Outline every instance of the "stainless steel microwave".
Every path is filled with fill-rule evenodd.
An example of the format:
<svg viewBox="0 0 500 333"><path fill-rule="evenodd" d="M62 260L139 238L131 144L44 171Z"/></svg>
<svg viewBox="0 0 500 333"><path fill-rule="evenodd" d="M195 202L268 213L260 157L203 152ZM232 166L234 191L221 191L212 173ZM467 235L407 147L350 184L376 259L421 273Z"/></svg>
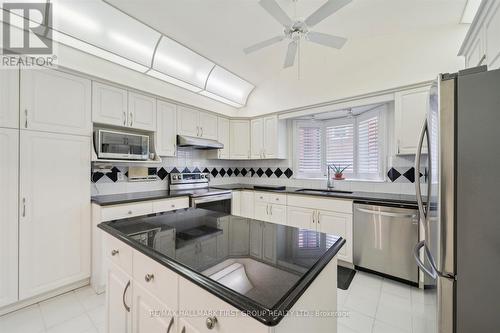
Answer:
<svg viewBox="0 0 500 333"><path fill-rule="evenodd" d="M138 160L148 160L150 155L149 152L149 143L150 137L146 135L101 129L97 129L94 133L94 142L95 142L97 157L103 159L115 159Z"/></svg>

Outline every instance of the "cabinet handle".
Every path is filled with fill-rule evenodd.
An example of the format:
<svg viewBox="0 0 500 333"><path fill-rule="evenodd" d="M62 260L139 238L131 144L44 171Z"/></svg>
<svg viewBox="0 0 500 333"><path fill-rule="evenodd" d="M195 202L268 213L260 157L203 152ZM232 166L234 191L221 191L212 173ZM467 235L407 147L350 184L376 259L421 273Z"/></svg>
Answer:
<svg viewBox="0 0 500 333"><path fill-rule="evenodd" d="M133 126L133 113L131 112L129 113L130 117L130 126Z"/></svg>
<svg viewBox="0 0 500 333"><path fill-rule="evenodd" d="M170 333L170 331L173 325L174 321L174 317L172 317L169 323L166 333Z"/></svg>
<svg viewBox="0 0 500 333"><path fill-rule="evenodd" d="M126 303L126 293L128 289L129 288L131 283L130 280L129 280L123 292L122 299L123 305L126 311L129 312L130 312L130 308Z"/></svg>
<svg viewBox="0 0 500 333"><path fill-rule="evenodd" d="M22 200L23 208L22 213L22 217L26 217L26 198L23 198Z"/></svg>
<svg viewBox="0 0 500 333"><path fill-rule="evenodd" d="M213 329L217 323L217 319L214 315L214 317L208 317L206 320L206 325L208 329Z"/></svg>
<svg viewBox="0 0 500 333"><path fill-rule="evenodd" d="M126 115L127 115L125 111L123 111L123 124L125 127L126 124L127 119L126 121Z"/></svg>
<svg viewBox="0 0 500 333"><path fill-rule="evenodd" d="M320 224L320 213L318 210L317 215L317 223Z"/></svg>
<svg viewBox="0 0 500 333"><path fill-rule="evenodd" d="M200 127L201 131L201 132L200 136L203 137L203 127Z"/></svg>
<svg viewBox="0 0 500 333"><path fill-rule="evenodd" d="M154 280L154 274L146 274L145 276L145 280L146 282L150 282L150 281Z"/></svg>
<svg viewBox="0 0 500 333"><path fill-rule="evenodd" d="M274 206L270 205L270 213L272 216L272 207Z"/></svg>
<svg viewBox="0 0 500 333"><path fill-rule="evenodd" d="M28 128L28 109L25 109L25 128Z"/></svg>
<svg viewBox="0 0 500 333"><path fill-rule="evenodd" d="M129 210L128 213L128 215L132 215L133 213L133 211Z"/></svg>
<svg viewBox="0 0 500 333"><path fill-rule="evenodd" d="M185 333L186 331L186 329L184 325L183 328L182 327L181 333Z"/></svg>
<svg viewBox="0 0 500 333"><path fill-rule="evenodd" d="M175 204L171 204L171 208L175 208L176 207Z"/></svg>
<svg viewBox="0 0 500 333"><path fill-rule="evenodd" d="M315 224L316 220L315 221L316 215L316 211L313 211L312 218L312 223Z"/></svg>
<svg viewBox="0 0 500 333"><path fill-rule="evenodd" d="M119 254L119 250L114 249L111 251L111 255L114 256L118 255Z"/></svg>
<svg viewBox="0 0 500 333"><path fill-rule="evenodd" d="M266 215L269 215L269 205L266 205Z"/></svg>
<svg viewBox="0 0 500 333"><path fill-rule="evenodd" d="M199 126L195 127L197 128L197 135L199 138Z"/></svg>

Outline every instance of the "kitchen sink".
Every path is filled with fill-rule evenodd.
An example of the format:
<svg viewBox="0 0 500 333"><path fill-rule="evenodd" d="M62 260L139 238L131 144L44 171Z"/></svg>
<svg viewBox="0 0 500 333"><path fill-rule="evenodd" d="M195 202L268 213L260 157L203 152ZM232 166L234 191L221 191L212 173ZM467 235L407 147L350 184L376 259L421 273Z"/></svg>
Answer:
<svg viewBox="0 0 500 333"><path fill-rule="evenodd" d="M296 192L303 193L320 194L327 194L325 195L332 194L351 194L354 192L348 191L336 190L332 190L314 189L300 189L295 191Z"/></svg>

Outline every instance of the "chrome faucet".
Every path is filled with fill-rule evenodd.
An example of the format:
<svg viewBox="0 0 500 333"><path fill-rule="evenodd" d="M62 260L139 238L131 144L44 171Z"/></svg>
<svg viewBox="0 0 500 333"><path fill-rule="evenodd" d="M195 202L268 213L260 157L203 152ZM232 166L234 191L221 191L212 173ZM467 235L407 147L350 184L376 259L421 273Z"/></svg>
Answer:
<svg viewBox="0 0 500 333"><path fill-rule="evenodd" d="M334 182L331 176L331 172L333 168L332 165L327 164L327 189L333 189L334 187Z"/></svg>

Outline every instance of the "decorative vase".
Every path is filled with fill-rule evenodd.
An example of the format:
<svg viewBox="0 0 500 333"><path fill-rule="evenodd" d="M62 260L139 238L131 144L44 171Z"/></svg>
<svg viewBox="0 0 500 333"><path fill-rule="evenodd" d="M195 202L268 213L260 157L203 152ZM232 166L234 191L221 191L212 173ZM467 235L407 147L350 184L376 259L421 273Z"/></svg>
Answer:
<svg viewBox="0 0 500 333"><path fill-rule="evenodd" d="M338 173L334 175L336 180L343 180L344 178L342 173Z"/></svg>

